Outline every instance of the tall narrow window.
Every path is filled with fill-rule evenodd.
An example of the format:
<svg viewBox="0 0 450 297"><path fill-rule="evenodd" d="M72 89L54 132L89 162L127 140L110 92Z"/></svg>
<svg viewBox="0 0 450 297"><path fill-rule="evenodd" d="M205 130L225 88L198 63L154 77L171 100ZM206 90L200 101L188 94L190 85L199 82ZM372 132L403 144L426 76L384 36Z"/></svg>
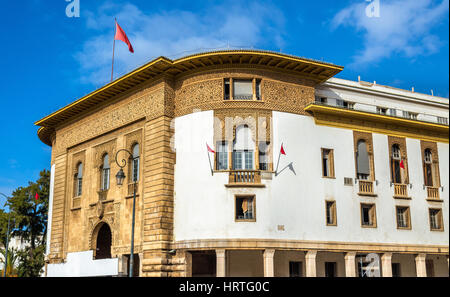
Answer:
<svg viewBox="0 0 450 297"><path fill-rule="evenodd" d="M392 147L391 166L391 178L393 183L396 183L400 184L402 183L401 164L401 155L399 146L395 143Z"/></svg>
<svg viewBox="0 0 450 297"><path fill-rule="evenodd" d="M77 172L75 178L76 185L75 190L75 196L77 197L82 195L82 185L83 171L83 167L81 162L79 162L77 168Z"/></svg>
<svg viewBox="0 0 450 297"><path fill-rule="evenodd" d="M108 154L105 154L103 158L103 162L101 174L101 190L107 190L109 189L110 179L110 171L109 158Z"/></svg>
<svg viewBox="0 0 450 297"><path fill-rule="evenodd" d="M430 229L433 231L443 231L443 226L442 209L429 209L429 215L430 225Z"/></svg>
<svg viewBox="0 0 450 297"><path fill-rule="evenodd" d="M361 223L363 227L376 227L376 221L375 204L361 204Z"/></svg>
<svg viewBox="0 0 450 297"><path fill-rule="evenodd" d="M334 177L334 157L333 150L331 149L322 149L322 169L323 177Z"/></svg>
<svg viewBox="0 0 450 297"><path fill-rule="evenodd" d="M233 79L233 99L238 100L252 100L253 98L253 84L252 80Z"/></svg>
<svg viewBox="0 0 450 297"><path fill-rule="evenodd" d="M230 79L228 78L224 80L224 98L225 100L229 100L230 98L230 90L231 92L230 85Z"/></svg>
<svg viewBox="0 0 450 297"><path fill-rule="evenodd" d="M370 176L370 163L369 156L368 154L366 141L360 139L357 143L356 161L357 169L357 178L361 180L368 180Z"/></svg>
<svg viewBox="0 0 450 297"><path fill-rule="evenodd" d="M256 98L257 100L261 100L262 99L261 96L261 81L260 79L256 79L256 84L255 88Z"/></svg>
<svg viewBox="0 0 450 297"><path fill-rule="evenodd" d="M432 154L430 149L425 149L424 154L424 173L425 185L431 187L433 187L434 183L433 182L432 163Z"/></svg>
<svg viewBox="0 0 450 297"><path fill-rule="evenodd" d="M410 211L409 207L398 206L396 207L397 219L397 228L402 229L410 229Z"/></svg>
<svg viewBox="0 0 450 297"><path fill-rule="evenodd" d="M335 226L337 225L336 214L336 202L334 201L326 201L326 222L328 226Z"/></svg>
<svg viewBox="0 0 450 297"><path fill-rule="evenodd" d="M252 139L251 131L247 125L241 125L236 128L236 135L235 140L233 144L233 170L254 170L254 151L255 145Z"/></svg>
<svg viewBox="0 0 450 297"><path fill-rule="evenodd" d="M226 141L218 141L216 147L217 147L216 158L216 170L227 170L228 168L228 142Z"/></svg>
<svg viewBox="0 0 450 297"><path fill-rule="evenodd" d="M139 178L139 167L140 159L139 148L139 144L135 144L133 147L132 151L133 155L132 160L132 168L131 166L132 173L131 171L132 177L132 182L138 182Z"/></svg>
<svg viewBox="0 0 450 297"><path fill-rule="evenodd" d="M267 142L263 141L264 142L259 142L259 170L263 170L265 171L269 170L269 162L268 158L269 150L269 144L271 143Z"/></svg>

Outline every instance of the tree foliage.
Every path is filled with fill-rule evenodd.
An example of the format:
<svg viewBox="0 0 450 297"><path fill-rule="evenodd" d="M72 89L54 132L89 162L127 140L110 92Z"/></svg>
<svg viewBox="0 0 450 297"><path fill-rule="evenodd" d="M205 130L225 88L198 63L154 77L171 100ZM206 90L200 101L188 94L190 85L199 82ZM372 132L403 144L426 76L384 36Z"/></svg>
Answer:
<svg viewBox="0 0 450 297"><path fill-rule="evenodd" d="M6 237L8 220L8 216L11 215L11 221L10 230L13 230L9 237L18 236L23 241L29 244L26 248L14 254L19 263L17 268L18 276L27 277L32 277L39 276L44 265L45 244L47 229L47 220L49 191L50 185L50 172L47 170L42 170L36 182L29 182L28 186L24 187L20 187L13 191L12 195L7 201L10 213L6 213L0 209L0 233L2 246L6 246ZM10 248L8 251L8 258L11 250ZM38 197L36 200L36 193Z"/></svg>

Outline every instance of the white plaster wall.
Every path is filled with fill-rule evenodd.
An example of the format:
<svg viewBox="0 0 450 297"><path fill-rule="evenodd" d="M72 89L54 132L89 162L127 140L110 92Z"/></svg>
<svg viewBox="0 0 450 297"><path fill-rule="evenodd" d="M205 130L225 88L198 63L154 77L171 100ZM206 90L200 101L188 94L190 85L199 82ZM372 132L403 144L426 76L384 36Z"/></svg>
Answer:
<svg viewBox="0 0 450 297"><path fill-rule="evenodd" d="M423 187L423 174L419 140L407 139L409 171L412 188L408 188L412 200L397 200L393 198L393 189L390 184L387 136L373 133L375 170L378 198L357 196L357 186L344 186L344 177L355 178L353 132L349 130L315 125L313 117L277 112L273 112L273 135L274 167L277 161L279 149L282 141L287 155L280 158L280 169L292 162L296 172L296 176L288 169L271 180L263 180L266 188L225 188L228 181L228 173L215 173L213 177L210 171L205 142L213 147L213 111L206 111L175 118L176 167L175 174L175 223L174 234L176 242L181 240L247 238L284 239L351 242L448 245L448 144L439 144L440 174L444 189L440 194L444 202L435 204L443 207L445 232L430 232L428 218L428 207L433 204L426 201L426 191ZM234 194L256 194L256 222L234 222ZM362 228L360 221L360 202L376 202L377 228ZM336 179L322 179L321 164L321 147L334 149L334 155ZM412 230L400 230L396 229L395 205L411 205ZM328 198L336 200L337 212L337 227L325 226L325 202ZM277 225L284 225L284 231L278 231Z"/></svg>
<svg viewBox="0 0 450 297"><path fill-rule="evenodd" d="M57 264L47 264L47 277L81 277L104 276L114 276L118 275L118 258L95 260L93 260L93 252L91 249L90 251L70 253L67 254L67 259L65 263Z"/></svg>

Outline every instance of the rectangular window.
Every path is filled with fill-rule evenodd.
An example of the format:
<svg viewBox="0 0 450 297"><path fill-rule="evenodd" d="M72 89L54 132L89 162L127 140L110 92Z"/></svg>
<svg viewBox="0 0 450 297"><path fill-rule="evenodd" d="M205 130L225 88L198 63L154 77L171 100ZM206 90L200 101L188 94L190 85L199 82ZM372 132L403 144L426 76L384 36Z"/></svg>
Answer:
<svg viewBox="0 0 450 297"><path fill-rule="evenodd" d="M333 178L335 177L334 172L334 151L331 149L322 149L322 169L323 177L329 177Z"/></svg>
<svg viewBox="0 0 450 297"><path fill-rule="evenodd" d="M396 209L397 224L397 228L402 229L410 229L410 209L409 207L397 206Z"/></svg>
<svg viewBox="0 0 450 297"><path fill-rule="evenodd" d="M400 267L400 263L392 263L392 277L399 277L401 276Z"/></svg>
<svg viewBox="0 0 450 297"><path fill-rule="evenodd" d="M139 157L137 157L132 159L132 182L138 182L139 178Z"/></svg>
<svg viewBox="0 0 450 297"><path fill-rule="evenodd" d="M403 111L402 114L404 118L412 119L416 120L418 115L419 114L411 112L405 111Z"/></svg>
<svg viewBox="0 0 450 297"><path fill-rule="evenodd" d="M336 212L336 202L334 201L326 201L326 224L329 226L335 226L337 225Z"/></svg>
<svg viewBox="0 0 450 297"><path fill-rule="evenodd" d="M235 214L235 220L238 221L255 221L255 197L253 196L236 196Z"/></svg>
<svg viewBox="0 0 450 297"><path fill-rule="evenodd" d="M229 100L230 98L230 79L228 78L224 80L224 100Z"/></svg>
<svg viewBox="0 0 450 297"><path fill-rule="evenodd" d="M397 110L392 108L388 110L390 111L389 112L390 116L397 116Z"/></svg>
<svg viewBox="0 0 450 297"><path fill-rule="evenodd" d="M269 144L271 143L263 141L265 142L259 142L259 170L263 170L265 171L269 170L269 162L268 158L269 150Z"/></svg>
<svg viewBox="0 0 450 297"><path fill-rule="evenodd" d="M256 81L256 87L255 85L256 91L255 89L256 97L257 100L261 100L262 99L261 96L261 81L262 80L258 79Z"/></svg>
<svg viewBox="0 0 450 297"><path fill-rule="evenodd" d="M298 262L290 261L289 264L289 277L302 277L302 262Z"/></svg>
<svg viewBox="0 0 450 297"><path fill-rule="evenodd" d="M325 262L325 277L336 277L337 275L336 271L338 270L336 268L337 264L336 262Z"/></svg>
<svg viewBox="0 0 450 297"><path fill-rule="evenodd" d="M103 190L107 190L109 189L110 175L110 168L105 168L107 169L102 169L102 185L101 189Z"/></svg>
<svg viewBox="0 0 450 297"><path fill-rule="evenodd" d="M377 107L377 113L383 115L387 115L387 113L388 109L386 108L381 107Z"/></svg>
<svg viewBox="0 0 450 297"><path fill-rule="evenodd" d="M253 151L244 151L245 157L245 169L248 170L253 170L253 155L254 155Z"/></svg>
<svg viewBox="0 0 450 297"><path fill-rule="evenodd" d="M336 106L344 108L353 109L354 103L350 102L340 99L336 99Z"/></svg>
<svg viewBox="0 0 450 297"><path fill-rule="evenodd" d="M218 141L216 147L217 147L216 158L216 170L227 170L228 168L228 145L227 141Z"/></svg>
<svg viewBox="0 0 450 297"><path fill-rule="evenodd" d="M253 84L252 80L243 80L235 79L237 80L233 80L233 99L236 100L252 100L253 98Z"/></svg>
<svg viewBox="0 0 450 297"><path fill-rule="evenodd" d="M448 119L444 117L437 117L437 122L440 124L448 125Z"/></svg>
<svg viewBox="0 0 450 297"><path fill-rule="evenodd" d="M316 100L317 103L323 104L327 104L327 98L325 97L317 97Z"/></svg>
<svg viewBox="0 0 450 297"><path fill-rule="evenodd" d="M375 204L361 204L361 223L363 227L376 227L376 217Z"/></svg>
<svg viewBox="0 0 450 297"><path fill-rule="evenodd" d="M77 195L75 196L81 196L82 194L82 178L77 178Z"/></svg>
<svg viewBox="0 0 450 297"><path fill-rule="evenodd" d="M443 226L442 209L429 209L429 215L430 225L430 229L433 231L443 231Z"/></svg>

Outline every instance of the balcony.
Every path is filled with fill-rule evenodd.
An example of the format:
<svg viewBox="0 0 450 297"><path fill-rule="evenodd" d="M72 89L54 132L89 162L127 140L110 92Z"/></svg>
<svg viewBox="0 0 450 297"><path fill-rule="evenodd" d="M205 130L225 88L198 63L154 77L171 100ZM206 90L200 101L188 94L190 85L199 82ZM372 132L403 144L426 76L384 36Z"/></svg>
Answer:
<svg viewBox="0 0 450 297"><path fill-rule="evenodd" d="M373 181L359 180L358 181L358 195L365 196L377 196L377 195L374 190L374 183Z"/></svg>
<svg viewBox="0 0 450 297"><path fill-rule="evenodd" d="M229 171L229 183L225 186L230 187L265 187L265 185L261 183L261 171L257 170L233 170Z"/></svg>
<svg viewBox="0 0 450 297"><path fill-rule="evenodd" d="M133 197L134 193L134 185L135 183L128 183L128 188L127 197ZM136 196L138 196L139 186L139 185L140 184L136 183Z"/></svg>
<svg viewBox="0 0 450 297"><path fill-rule="evenodd" d="M427 199L430 200L435 200L440 201L439 187L430 187L428 186L426 187L427 191Z"/></svg>
<svg viewBox="0 0 450 297"><path fill-rule="evenodd" d="M394 198L403 199L410 199L410 197L408 195L407 186L409 185L405 184L399 184L395 183L393 184L394 188Z"/></svg>

